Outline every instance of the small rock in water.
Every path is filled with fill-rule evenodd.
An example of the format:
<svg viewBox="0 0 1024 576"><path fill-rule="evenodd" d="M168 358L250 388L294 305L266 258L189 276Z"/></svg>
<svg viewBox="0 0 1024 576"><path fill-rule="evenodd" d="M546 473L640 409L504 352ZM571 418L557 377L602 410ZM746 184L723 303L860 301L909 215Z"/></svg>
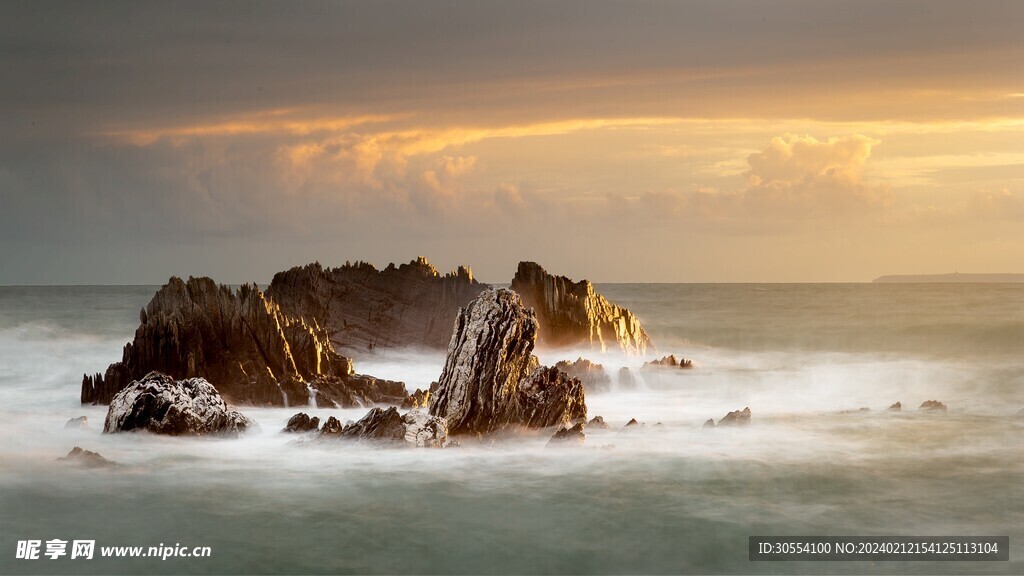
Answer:
<svg viewBox="0 0 1024 576"><path fill-rule="evenodd" d="M942 402L935 400L928 400L920 405L919 409L927 411L940 411L944 413L947 411L947 407Z"/></svg>
<svg viewBox="0 0 1024 576"><path fill-rule="evenodd" d="M87 416L80 416L80 417L69 419L64 426L65 429L85 429L89 428L88 420Z"/></svg>
<svg viewBox="0 0 1024 576"><path fill-rule="evenodd" d="M301 411L290 418L282 432L289 433L303 433L317 430L320 423L319 417L312 417Z"/></svg>
<svg viewBox="0 0 1024 576"><path fill-rule="evenodd" d="M888 411L897 412L901 412L902 410L902 405L900 401L897 401L888 408Z"/></svg>
<svg viewBox="0 0 1024 576"><path fill-rule="evenodd" d="M81 447L75 446L66 456L58 459L60 461L65 461L88 468L92 468L113 467L118 464L108 460L98 453L91 451L82 449Z"/></svg>
<svg viewBox="0 0 1024 576"><path fill-rule="evenodd" d="M751 411L748 406L741 411L739 410L730 412L718 422L717 426L745 426L750 424L751 418Z"/></svg>
<svg viewBox="0 0 1024 576"><path fill-rule="evenodd" d="M661 368L684 368L682 369L692 368L692 361L681 357L678 358L674 355L669 355L659 359L643 363L642 369Z"/></svg>
<svg viewBox="0 0 1024 576"><path fill-rule="evenodd" d="M571 427L558 430L551 438L547 444L548 448L554 445L582 445L585 440L584 423L578 423Z"/></svg>
<svg viewBox="0 0 1024 576"><path fill-rule="evenodd" d="M340 436L343 429L341 422L335 416L330 416L323 426L320 431L320 436Z"/></svg>
<svg viewBox="0 0 1024 576"><path fill-rule="evenodd" d="M609 426L606 422L602 416L598 415L589 421L586 425L589 428L609 429Z"/></svg>
<svg viewBox="0 0 1024 576"><path fill-rule="evenodd" d="M626 428L640 425L639 424L638 421L634 418L633 418L623 427Z"/></svg>
<svg viewBox="0 0 1024 576"><path fill-rule="evenodd" d="M715 424L714 420L709 418L710 419L706 420L702 426L702 429L715 428Z"/></svg>
<svg viewBox="0 0 1024 576"><path fill-rule="evenodd" d="M402 409L407 410L421 408L428 408L431 391L430 390L424 391L420 389L416 389L413 393L402 402L401 407ZM436 388L433 384L431 388Z"/></svg>

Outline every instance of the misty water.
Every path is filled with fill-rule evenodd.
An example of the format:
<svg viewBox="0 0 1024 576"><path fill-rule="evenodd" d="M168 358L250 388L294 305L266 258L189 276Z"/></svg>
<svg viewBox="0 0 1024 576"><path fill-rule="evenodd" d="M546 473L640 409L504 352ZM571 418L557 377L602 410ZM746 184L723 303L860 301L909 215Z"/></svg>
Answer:
<svg viewBox="0 0 1024 576"><path fill-rule="evenodd" d="M646 375L638 388L587 395L588 413L606 418L610 431L590 431L583 449L546 449L548 433L492 445L440 450L377 449L341 443L300 446L279 430L297 410L355 420L366 411L242 407L263 429L236 440L173 438L144 434L101 435L105 408L79 405L81 374L100 371L119 357L155 287L0 288L0 571L7 573L792 573L1024 573L1024 415L1024 285L853 285L604 285L598 290L638 314L662 354L675 353L694 359L693 370ZM750 535L1009 535L1011 562L801 563L748 562L746 541ZM92 539L100 546L210 546L211 558L15 560L17 540ZM409 390L425 387L440 374L444 354L407 351L357 360L358 371L406 381ZM56 460L78 444L121 464L118 468L89 471ZM587 355L616 373L620 366L639 367L641 359L585 352L540 350L545 363ZM749 405L754 419L747 428L701 430L701 423ZM946 415L919 412L917 406L932 398L948 405ZM86 414L91 429L64 430L66 420ZM622 431L631 417L647 425ZM903 413L885 411L900 400Z"/></svg>

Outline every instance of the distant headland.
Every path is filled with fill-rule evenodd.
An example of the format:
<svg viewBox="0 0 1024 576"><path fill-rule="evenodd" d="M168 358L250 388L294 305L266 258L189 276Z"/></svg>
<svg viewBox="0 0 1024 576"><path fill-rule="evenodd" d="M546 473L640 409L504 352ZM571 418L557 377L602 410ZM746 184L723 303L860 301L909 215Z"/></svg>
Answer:
<svg viewBox="0 0 1024 576"><path fill-rule="evenodd" d="M876 278L873 283L1015 283L1024 282L1024 274L1014 273L948 273L943 274L899 275L887 275Z"/></svg>

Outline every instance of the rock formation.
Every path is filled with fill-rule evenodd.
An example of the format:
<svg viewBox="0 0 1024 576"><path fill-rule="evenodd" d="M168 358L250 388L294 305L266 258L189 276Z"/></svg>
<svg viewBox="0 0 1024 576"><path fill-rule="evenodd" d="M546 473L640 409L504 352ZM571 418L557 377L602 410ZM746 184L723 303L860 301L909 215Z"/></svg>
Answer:
<svg viewBox="0 0 1024 576"><path fill-rule="evenodd" d="M159 434L174 435L222 435L233 436L255 427L255 423L238 412L230 409L215 388L203 378L194 378L177 381L167 375L156 372L151 372L122 390L112 399L105 421L104 433L111 433L144 430Z"/></svg>
<svg viewBox="0 0 1024 576"><path fill-rule="evenodd" d="M335 438L344 440L366 442L392 446L425 447L441 448L446 444L448 432L444 419L433 416L421 411L415 410L401 416L395 407L383 408L375 407L357 422L350 423L342 427L336 418L330 417L319 434L321 439Z"/></svg>
<svg viewBox="0 0 1024 576"><path fill-rule="evenodd" d="M751 418L751 411L748 406L742 410L731 411L717 423L717 427L726 426L745 426L750 424Z"/></svg>
<svg viewBox="0 0 1024 576"><path fill-rule="evenodd" d="M290 418L282 432L289 433L303 433L317 430L319 426L320 421L318 417L310 417L307 413L300 412Z"/></svg>
<svg viewBox="0 0 1024 576"><path fill-rule="evenodd" d="M902 410L902 406L900 401L898 401L893 404L889 406L888 411L899 412L903 411Z"/></svg>
<svg viewBox="0 0 1024 576"><path fill-rule="evenodd" d="M936 411L946 413L947 409L946 405L939 401L935 400L927 400L920 405L919 409L925 411Z"/></svg>
<svg viewBox="0 0 1024 576"><path fill-rule="evenodd" d="M88 468L106 468L119 466L118 464L108 460L98 453L80 448L76 446L65 456L57 459Z"/></svg>
<svg viewBox="0 0 1024 576"><path fill-rule="evenodd" d="M551 347L585 345L605 351L611 346L629 354L644 355L652 343L637 318L628 310L611 303L595 291L594 286L587 280L575 282L565 276L552 276L535 262L521 262L510 287L521 296L524 304L534 309L540 324L540 342Z"/></svg>
<svg viewBox="0 0 1024 576"><path fill-rule="evenodd" d="M587 393L602 392L608 392L611 388L611 379L601 364L597 364L581 357L573 362L565 361L561 361L555 364L556 368L572 377L578 378L582 383Z"/></svg>
<svg viewBox="0 0 1024 576"><path fill-rule="evenodd" d="M458 315L449 343L445 365L436 390L429 398L430 414L445 418L451 434L482 434L516 426L539 428L561 425L569 426L586 417L584 389L579 380L568 376L556 369L540 367L532 353L537 337L538 323L534 311L525 307L519 295L510 290L492 288L483 292Z"/></svg>
<svg viewBox="0 0 1024 576"><path fill-rule="evenodd" d="M110 365L103 375L83 377L81 397L83 403L107 403L130 382L156 370L176 378L204 377L232 402L260 405L308 405L313 395L318 406L348 407L380 403L400 403L407 396L404 384L354 374L353 363L333 350L325 331L313 322L285 314L254 285L243 285L236 292L225 286L217 286L210 278L190 278L187 282L175 277L159 290L140 315L141 324L136 331L134 341L125 345L121 362Z"/></svg>
<svg viewBox="0 0 1024 576"><path fill-rule="evenodd" d="M634 418L632 418L625 424L624 428L634 427L635 426L639 426L639 422Z"/></svg>
<svg viewBox="0 0 1024 576"><path fill-rule="evenodd" d="M685 369L692 368L692 361L684 358L678 358L674 355L669 355L657 360L650 361L643 364L642 368L643 370L660 368L681 368Z"/></svg>
<svg viewBox="0 0 1024 576"><path fill-rule="evenodd" d="M602 416L598 415L585 424L587 428L602 429L608 429L609 427L605 420Z"/></svg>
<svg viewBox="0 0 1024 576"><path fill-rule="evenodd" d="M462 267L443 277L424 257L397 267L393 264L380 271L368 263L360 262L326 270L318 263L292 269L276 274L266 292L287 313L326 328L335 347L342 354L355 355L377 349L403 347L443 348L449 340L452 326L460 308L474 299L486 287L474 279L470 268Z"/></svg>
<svg viewBox="0 0 1024 576"><path fill-rule="evenodd" d="M437 383L433 382L429 390L425 391L417 389L404 400L401 405L401 409L409 409L428 408L431 392L436 389Z"/></svg>
<svg viewBox="0 0 1024 576"><path fill-rule="evenodd" d="M710 419L706 420L702 426L702 430L703 429L715 428L715 424L714 420L709 418Z"/></svg>
<svg viewBox="0 0 1024 576"><path fill-rule="evenodd" d="M559 446L581 445L585 442L584 423L577 423L571 427L558 430L550 439L547 444L548 447Z"/></svg>
<svg viewBox="0 0 1024 576"><path fill-rule="evenodd" d="M67 429L88 429L89 425L87 416L82 416L70 419L65 423L64 428Z"/></svg>

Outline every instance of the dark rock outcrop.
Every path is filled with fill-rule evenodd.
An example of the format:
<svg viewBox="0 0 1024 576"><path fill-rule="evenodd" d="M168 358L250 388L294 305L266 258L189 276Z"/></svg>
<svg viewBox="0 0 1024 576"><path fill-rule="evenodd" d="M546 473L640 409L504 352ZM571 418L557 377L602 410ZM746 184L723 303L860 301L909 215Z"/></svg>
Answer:
<svg viewBox="0 0 1024 576"><path fill-rule="evenodd" d="M580 445L584 444L585 440L584 423L577 423L571 427L558 430L550 439L547 444L548 447L557 446L561 446Z"/></svg>
<svg viewBox="0 0 1024 576"><path fill-rule="evenodd" d="M213 384L218 391L233 402L260 405L307 405L314 393L317 405L348 407L384 403L400 403L407 395L403 384L355 374L352 362L334 351L325 331L314 322L286 314L254 285L243 285L236 292L225 286L217 286L210 278L171 279L156 294L140 315L141 324L136 331L133 342L125 345L121 362L110 365L104 375L84 376L81 397L83 403L107 403L129 383L155 370L179 379L201 377Z"/></svg>
<svg viewBox="0 0 1024 576"><path fill-rule="evenodd" d="M115 467L119 464L108 460L98 453L80 448L82 447L75 446L65 457L58 458L59 461L64 461L88 468L104 468Z"/></svg>
<svg viewBox="0 0 1024 576"><path fill-rule="evenodd" d="M570 376L579 379L583 385L586 393L605 392L611 390L611 379L601 364L594 363L588 359L580 357L575 362L561 361L555 364L555 368Z"/></svg>
<svg viewBox="0 0 1024 576"><path fill-rule="evenodd" d="M748 406L744 409L730 412L717 423L717 427L726 426L745 426L750 424L751 418L751 411Z"/></svg>
<svg viewBox="0 0 1024 576"><path fill-rule="evenodd" d="M177 381L166 375L156 372L151 372L141 379L133 382L117 394L112 400L105 420L104 433L112 433L144 430L159 434L174 435L218 435L233 436L255 427L255 423L238 412L230 409L215 388L203 378L194 378Z"/></svg>
<svg viewBox="0 0 1024 576"><path fill-rule="evenodd" d="M448 431L444 419L416 410L400 415L397 409L393 407L385 408L375 407L359 420L342 427L334 417L330 418L321 432L320 438L328 438L332 437L351 441L368 442L399 447L427 447L440 448L446 445Z"/></svg>
<svg viewBox="0 0 1024 576"><path fill-rule="evenodd" d="M903 411L902 410L902 405L900 401L898 401L893 404L889 406L888 411L899 412Z"/></svg>
<svg viewBox="0 0 1024 576"><path fill-rule="evenodd" d="M609 427L605 420L602 416L598 415L585 424L587 428L602 429L608 429Z"/></svg>
<svg viewBox="0 0 1024 576"><path fill-rule="evenodd" d="M317 430L319 426L320 421L318 417L310 417L307 413L300 412L290 418L282 432L289 433L304 433Z"/></svg>
<svg viewBox="0 0 1024 576"><path fill-rule="evenodd" d="M445 365L436 390L429 398L430 414L445 418L451 434L482 434L517 426L541 428L559 425L569 426L586 417L584 389L579 380L568 376L556 369L540 367L532 353L537 336L538 324L534 311L526 308L518 294L508 289L492 289L483 292L458 315L449 344Z"/></svg>
<svg viewBox="0 0 1024 576"><path fill-rule="evenodd" d="M332 437L330 436L340 437L344 427L340 421L335 416L330 416L321 429L319 434L323 437Z"/></svg>
<svg viewBox="0 0 1024 576"><path fill-rule="evenodd" d="M605 351L611 346L629 354L644 355L652 343L637 318L628 310L612 303L596 292L593 285L587 280L575 282L566 277L549 275L539 264L521 261L510 287L520 295L525 305L534 309L540 324L539 342L552 347L586 345Z"/></svg>
<svg viewBox="0 0 1024 576"><path fill-rule="evenodd" d="M629 422L628 421L624 427L625 428L633 427L635 426L639 426L639 422L634 418L631 418Z"/></svg>
<svg viewBox="0 0 1024 576"><path fill-rule="evenodd" d="M684 358L678 358L674 355L669 355L660 359L647 362L646 361L642 367L643 370L661 368L681 368L685 369L692 368L692 361Z"/></svg>
<svg viewBox="0 0 1024 576"><path fill-rule="evenodd" d="M393 264L380 271L368 263L361 262L327 270L318 263L292 269L276 274L266 292L288 314L314 322L328 331L336 349L343 354L357 355L371 350L402 347L442 348L448 343L452 325L461 307L472 301L486 287L474 279L469 268L463 267L443 276L424 257L397 267Z"/></svg>
<svg viewBox="0 0 1024 576"><path fill-rule="evenodd" d="M920 405L919 409L925 411L935 411L945 413L948 411L946 405L939 401L935 400L927 400Z"/></svg>
<svg viewBox="0 0 1024 576"><path fill-rule="evenodd" d="M65 429L88 429L89 425L87 416L81 416L76 418L72 418L67 421L64 426Z"/></svg>

